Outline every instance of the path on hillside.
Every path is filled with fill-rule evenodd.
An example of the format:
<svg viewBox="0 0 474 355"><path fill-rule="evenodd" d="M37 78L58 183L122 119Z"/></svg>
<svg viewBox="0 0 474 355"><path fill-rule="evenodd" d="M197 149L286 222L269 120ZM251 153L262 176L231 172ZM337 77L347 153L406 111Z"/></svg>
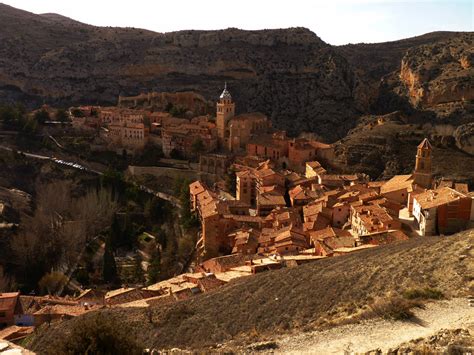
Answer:
<svg viewBox="0 0 474 355"><path fill-rule="evenodd" d="M378 320L365 321L361 323L336 327L325 331L317 331L286 336L277 341L279 347L275 353L304 354L336 354L368 352L379 348L385 353L388 349L396 347L400 344L417 338L430 336L442 329L449 329L474 327L474 307L469 306L467 299L463 298L428 303L425 309L419 309L414 311L418 319L416 322L410 322Z"/></svg>
<svg viewBox="0 0 474 355"><path fill-rule="evenodd" d="M49 160L59 165L66 166L70 168L82 170L91 173L98 175L103 175L103 172L98 171L75 162L62 160L58 159L54 157L36 154L26 152L11 148L6 146L0 145L0 149L11 152L15 151L19 154L22 154L27 157L36 159L45 160ZM158 197L171 203L176 207L180 208L181 206L178 198L169 194L162 192L153 190L143 185L138 184L134 183L138 188L147 193L152 194Z"/></svg>

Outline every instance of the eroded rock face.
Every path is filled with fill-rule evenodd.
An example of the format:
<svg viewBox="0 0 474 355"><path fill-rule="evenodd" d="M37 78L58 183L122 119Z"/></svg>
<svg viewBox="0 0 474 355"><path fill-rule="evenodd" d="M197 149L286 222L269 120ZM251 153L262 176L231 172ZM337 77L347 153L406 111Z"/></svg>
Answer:
<svg viewBox="0 0 474 355"><path fill-rule="evenodd" d="M315 131L330 141L342 137L353 124L353 119L358 110L356 90L359 82L344 57L310 31L303 28L279 30L245 31L231 28L219 31L184 31L162 34L138 29L100 28L77 23L66 24L1 5L0 20L2 27L0 35L0 88L11 97L37 97L52 104L91 103L116 104L119 95L132 96L153 91L160 92L192 91L212 101L216 101L226 80L239 112L261 111L271 117L274 125L295 134L304 131Z"/></svg>
<svg viewBox="0 0 474 355"><path fill-rule="evenodd" d="M400 74L400 79L406 88L408 97L414 106L428 107L453 102L474 100L474 69L471 64L474 53L474 34L467 33L445 41L434 44L421 46L409 49L402 60Z"/></svg>
<svg viewBox="0 0 474 355"><path fill-rule="evenodd" d="M474 123L469 123L464 125L459 126L454 132L454 136L456 143L457 147L465 152L474 156Z"/></svg>
<svg viewBox="0 0 474 355"><path fill-rule="evenodd" d="M303 27L278 30L244 31L233 28L217 31L182 31L164 34L132 28L106 28L90 26L53 14L42 16L33 14L0 4L0 100L24 101L36 106L45 102L52 105L91 104L117 104L119 95L132 96L150 92L193 92L214 104L226 80L237 105L237 113L259 111L270 117L274 126L295 135L305 131L313 132L329 142L342 138L357 123L357 118L365 114L387 114L396 110L410 111L413 105L426 109L445 104L442 120L458 124L470 122L462 117L467 111L464 104L473 98L472 81L472 33L437 32L399 41L374 44L362 44L334 47L324 42L315 34Z"/></svg>

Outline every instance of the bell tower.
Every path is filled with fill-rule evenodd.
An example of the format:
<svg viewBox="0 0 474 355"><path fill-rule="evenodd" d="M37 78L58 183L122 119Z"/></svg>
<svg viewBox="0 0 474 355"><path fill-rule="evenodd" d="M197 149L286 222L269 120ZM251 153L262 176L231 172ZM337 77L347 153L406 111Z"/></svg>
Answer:
<svg viewBox="0 0 474 355"><path fill-rule="evenodd" d="M414 182L421 187L426 188L431 188L432 186L431 157L432 159L432 147L429 141L425 138L420 144L417 148L416 161L414 175Z"/></svg>
<svg viewBox="0 0 474 355"><path fill-rule="evenodd" d="M220 96L219 101L217 104L216 120L218 139L221 147L226 146L225 141L227 137L226 133L228 121L235 115L235 105L232 101L231 93L227 89L227 84L225 84L224 90Z"/></svg>

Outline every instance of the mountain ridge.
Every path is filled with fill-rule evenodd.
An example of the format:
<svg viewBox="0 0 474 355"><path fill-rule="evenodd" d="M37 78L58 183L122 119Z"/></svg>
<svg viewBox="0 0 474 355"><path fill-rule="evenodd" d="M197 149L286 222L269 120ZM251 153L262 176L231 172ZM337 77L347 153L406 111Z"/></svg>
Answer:
<svg viewBox="0 0 474 355"><path fill-rule="evenodd" d="M131 96L150 91L170 92L183 91L194 91L214 102L222 88L223 82L227 82L237 105L237 112L260 111L269 116L275 127L287 130L292 136L307 131L315 133L323 140L331 142L344 137L365 113L385 114L401 108L408 111L412 109L409 94L401 89L399 83L383 86L384 77L399 75L401 60L412 46L428 45L452 38L472 35L455 32L436 32L397 41L374 44L352 44L341 46L331 46L308 29L300 27L285 29L247 31L233 28L212 31L194 30L160 33L137 28L99 27L88 25L57 15L37 15L0 4L0 21L5 25L0 37L0 93L5 101L27 101L36 106L43 103L62 106L74 104L116 104L119 95Z"/></svg>

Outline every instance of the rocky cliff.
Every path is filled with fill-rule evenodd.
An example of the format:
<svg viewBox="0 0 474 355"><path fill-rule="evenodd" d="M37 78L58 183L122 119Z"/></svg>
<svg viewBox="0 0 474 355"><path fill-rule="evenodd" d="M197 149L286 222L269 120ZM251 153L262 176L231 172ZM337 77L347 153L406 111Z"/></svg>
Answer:
<svg viewBox="0 0 474 355"><path fill-rule="evenodd" d="M330 140L340 137L350 128L357 113L355 99L358 80L344 57L309 30L301 28L278 30L246 31L231 29L216 31L185 31L163 34L131 28L99 28L48 16L33 15L1 4L0 19L3 28L0 34L0 84L3 95L13 98L45 100L54 104L87 102L116 103L119 94L130 96L150 91L194 91L213 101L217 98L226 80L237 103L237 111L262 111L271 117L277 127L287 129L294 134L302 130L319 131Z"/></svg>
<svg viewBox="0 0 474 355"><path fill-rule="evenodd" d="M400 80L406 89L407 95L414 106L431 107L441 104L474 100L474 69L473 65L474 55L474 36L470 34L460 34L459 36L431 45L425 45L409 49L404 56L401 63Z"/></svg>
<svg viewBox="0 0 474 355"><path fill-rule="evenodd" d="M472 100L472 33L439 32L394 42L374 44L362 44L334 47L324 42L309 30L302 28L274 30L248 31L229 29L217 31L183 31L163 34L132 28L93 27L55 14L36 15L0 4L0 100L23 100L33 104L47 103L61 105L83 103L116 104L119 96L133 96L149 92L193 92L214 103L226 80L236 102L238 112L261 111L271 118L275 127L288 130L290 134L298 134L303 131L312 131L328 141L334 141L346 135L362 115L370 113L386 114L396 110L407 112L428 109L439 104L450 105L445 116L452 120L452 112L462 117L467 112L465 104Z"/></svg>

